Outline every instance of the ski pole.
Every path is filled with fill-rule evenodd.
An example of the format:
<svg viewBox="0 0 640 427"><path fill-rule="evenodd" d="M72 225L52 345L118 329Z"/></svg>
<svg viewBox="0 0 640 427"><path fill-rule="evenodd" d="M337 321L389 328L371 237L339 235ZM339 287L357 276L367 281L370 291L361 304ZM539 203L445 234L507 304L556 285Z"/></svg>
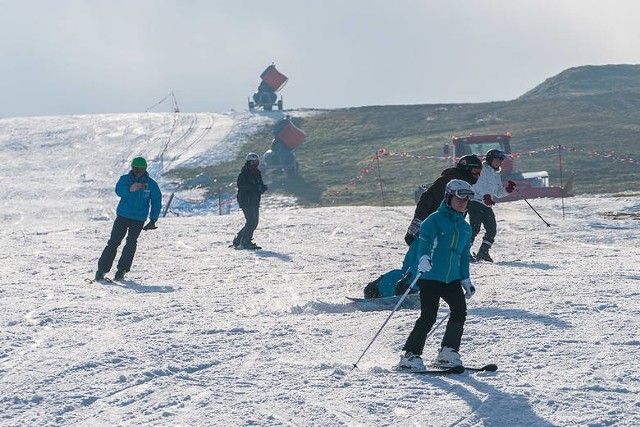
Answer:
<svg viewBox="0 0 640 427"><path fill-rule="evenodd" d="M372 339L358 359L353 365L354 368L358 368L357 363L359 363L376 339L392 316L397 310L405 299L422 274L423 273L418 271L415 278L400 299L397 303L394 308Z"/></svg>
<svg viewBox="0 0 640 427"><path fill-rule="evenodd" d="M446 316L441 319L431 330L427 335L425 338L425 342L433 333L450 315L450 311L449 311Z"/></svg>
<svg viewBox="0 0 640 427"><path fill-rule="evenodd" d="M537 215L547 226L548 227L552 226L546 221L544 219L537 211L529 202L525 197L522 197L522 198L528 205ZM520 194L516 187L514 188L517 193Z"/></svg>

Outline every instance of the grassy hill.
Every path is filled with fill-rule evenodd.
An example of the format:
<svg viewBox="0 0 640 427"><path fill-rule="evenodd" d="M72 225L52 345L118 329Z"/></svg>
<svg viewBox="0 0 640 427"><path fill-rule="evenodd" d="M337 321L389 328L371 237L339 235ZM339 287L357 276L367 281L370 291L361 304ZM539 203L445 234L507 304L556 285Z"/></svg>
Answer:
<svg viewBox="0 0 640 427"><path fill-rule="evenodd" d="M304 204L377 205L386 205L413 205L413 192L418 185L432 182L448 164L444 159L420 159L416 156L443 156L443 147L454 135L512 133L512 149L516 153L557 145L573 147L579 151L563 152L564 180L572 173L576 174L574 193L606 193L640 189L640 75L640 65L609 65L572 68L552 77L515 100L504 102L392 106L375 106L324 111L314 116L293 119L295 124L306 132L307 138L295 151L300 167L300 178L291 181L268 171L265 175L272 191L296 195ZM519 157L515 166L522 172L544 170L549 172L552 185L559 185L559 161L557 151ZM204 172L233 187L242 159L219 166L190 172ZM269 148L272 137L272 127L267 127L254 134L246 149L262 153ZM371 162L380 147L392 152L406 152L408 156L382 156L379 162ZM626 157L636 158L637 162L623 162L603 156L612 150L617 158ZM369 165L368 173L361 174L361 170ZM589 155L588 152L597 152L603 155Z"/></svg>

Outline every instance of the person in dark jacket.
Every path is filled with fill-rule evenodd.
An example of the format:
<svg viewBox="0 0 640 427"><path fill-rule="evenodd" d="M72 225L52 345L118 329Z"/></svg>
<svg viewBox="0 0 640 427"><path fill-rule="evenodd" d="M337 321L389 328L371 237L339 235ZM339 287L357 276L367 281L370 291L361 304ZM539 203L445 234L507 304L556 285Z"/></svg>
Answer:
<svg viewBox="0 0 640 427"><path fill-rule="evenodd" d="M465 181L472 185L476 183L481 172L483 165L480 159L475 155L467 155L460 158L455 167L445 169L441 174L427 190L423 192L416 206L413 219L409 227L405 236L405 242L410 246L419 230L421 222L425 219L432 213L436 211L444 197L446 184L453 179L460 179Z"/></svg>
<svg viewBox="0 0 640 427"><path fill-rule="evenodd" d="M106 273L110 271L117 253L118 248L126 235L126 242L117 265L117 269L114 279L119 280L123 279L125 274L130 271L137 247L137 240L142 230L152 230L157 228L156 224L161 210L162 195L158 185L147 173L147 161L141 157L137 157L132 160L130 173L120 177L115 187L115 192L120 198L116 211L117 215L107 245L103 251L98 262L98 269L95 275L96 280L103 280ZM149 222L144 226L144 222L149 216Z"/></svg>
<svg viewBox="0 0 640 427"><path fill-rule="evenodd" d="M237 198L239 206L242 210L245 218L245 225L237 234L233 241L233 246L237 249L262 249L252 241L254 232L257 227L259 220L259 212L261 195L267 191L268 187L264 183L260 172L258 168L259 164L259 156L253 152L246 155L246 161L237 179L237 187L238 189Z"/></svg>
<svg viewBox="0 0 640 427"><path fill-rule="evenodd" d="M415 255L418 248L414 243L416 237L420 229L421 223L431 214L437 210L444 198L446 185L453 179L460 179L472 185L476 183L481 172L483 166L482 162L478 156L472 154L461 157L455 167L445 169L442 173L427 190L423 192L416 206L413 219L409 226L405 235L405 241L409 246L403 262L402 271L412 274L405 275L403 279L398 284L395 291L395 295L401 295L405 292L415 273Z"/></svg>

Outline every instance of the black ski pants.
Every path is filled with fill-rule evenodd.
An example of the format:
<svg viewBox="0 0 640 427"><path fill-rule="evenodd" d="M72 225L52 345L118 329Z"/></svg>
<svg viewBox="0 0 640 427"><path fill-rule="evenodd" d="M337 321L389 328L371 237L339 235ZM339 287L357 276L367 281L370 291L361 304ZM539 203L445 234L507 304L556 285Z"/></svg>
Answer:
<svg viewBox="0 0 640 427"><path fill-rule="evenodd" d="M245 224L243 228L239 231L234 241L238 243L247 244L251 243L253 239L253 235L258 225L259 219L259 205L251 203L249 206L245 206L242 210L245 218Z"/></svg>
<svg viewBox="0 0 640 427"><path fill-rule="evenodd" d="M480 202L472 201L468 204L469 219L472 230L472 237L471 239L472 245L476 237L479 234L481 226L484 226L485 232L483 239L483 242L487 242L490 247L493 243L497 233L497 227L495 215L493 209Z"/></svg>
<svg viewBox="0 0 640 427"><path fill-rule="evenodd" d="M440 347L448 347L459 350L466 318L466 302L461 284L459 280L447 283L431 280L420 279L417 283L420 290L421 313L402 350L418 355L422 355L424 349L426 338L436 321L441 297L448 304L450 311L450 316L447 323L445 332Z"/></svg>
<svg viewBox="0 0 640 427"><path fill-rule="evenodd" d="M118 270L130 271L137 247L137 240L141 232L145 222L127 218L121 216L117 216L114 222L110 237L104 250L98 262L98 269L104 272L110 271L117 253L117 249L126 235L126 242L117 265Z"/></svg>

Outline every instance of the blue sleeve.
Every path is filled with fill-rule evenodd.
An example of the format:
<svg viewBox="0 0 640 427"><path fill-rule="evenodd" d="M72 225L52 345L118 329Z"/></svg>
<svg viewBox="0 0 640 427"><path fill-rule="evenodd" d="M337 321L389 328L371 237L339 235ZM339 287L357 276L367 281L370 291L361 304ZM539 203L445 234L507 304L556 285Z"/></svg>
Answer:
<svg viewBox="0 0 640 427"><path fill-rule="evenodd" d="M120 197L126 197L129 193L129 189L130 185L128 177L128 175L122 175L116 184L115 189L115 193Z"/></svg>
<svg viewBox="0 0 640 427"><path fill-rule="evenodd" d="M158 220L160 214L162 201L162 194L157 183L153 182L150 195L151 199L151 204L150 219L154 221Z"/></svg>
<svg viewBox="0 0 640 427"><path fill-rule="evenodd" d="M418 250L416 253L416 261L418 261L422 256L426 254L431 257L434 243L437 234L436 219L436 215L432 214L423 221L420 227L419 238L419 243Z"/></svg>

